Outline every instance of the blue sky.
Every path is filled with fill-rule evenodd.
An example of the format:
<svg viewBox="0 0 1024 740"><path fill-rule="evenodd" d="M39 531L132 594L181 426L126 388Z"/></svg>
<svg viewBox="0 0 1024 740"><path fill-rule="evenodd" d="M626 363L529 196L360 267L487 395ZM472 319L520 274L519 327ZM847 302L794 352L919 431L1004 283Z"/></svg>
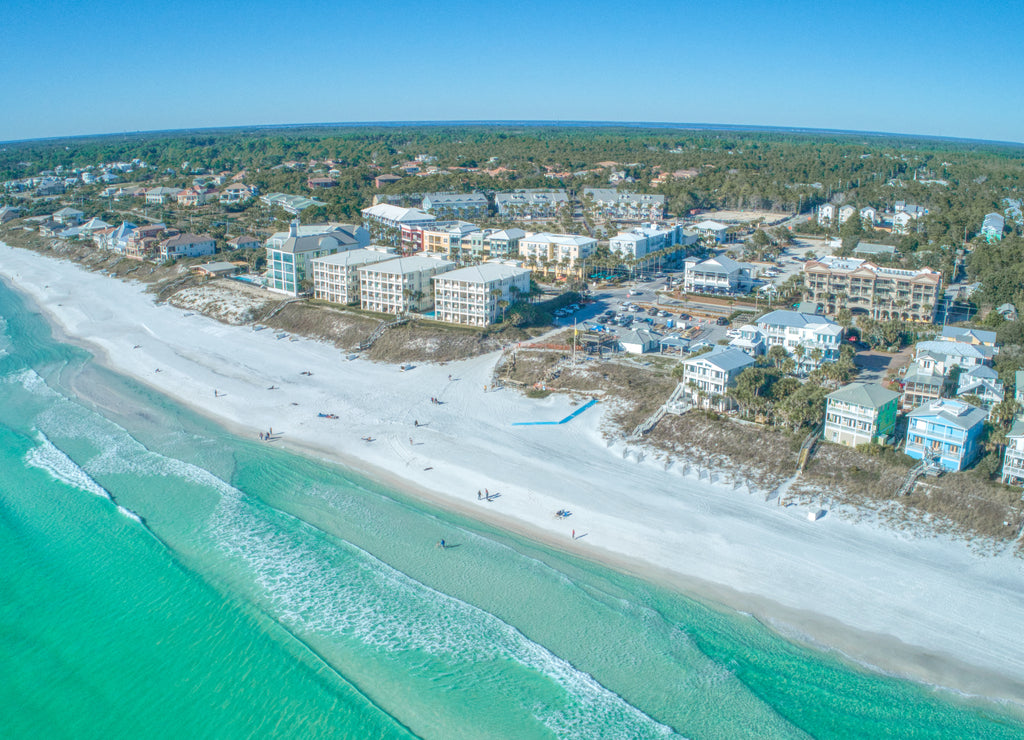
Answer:
<svg viewBox="0 0 1024 740"><path fill-rule="evenodd" d="M469 2L268 1L137 4L99 0L71 2L14 0L7 5L0 54L0 140L198 127L345 121L516 120L651 121L850 129L1024 142L1024 13L1016 3L899 0L846 3L682 0Z"/></svg>

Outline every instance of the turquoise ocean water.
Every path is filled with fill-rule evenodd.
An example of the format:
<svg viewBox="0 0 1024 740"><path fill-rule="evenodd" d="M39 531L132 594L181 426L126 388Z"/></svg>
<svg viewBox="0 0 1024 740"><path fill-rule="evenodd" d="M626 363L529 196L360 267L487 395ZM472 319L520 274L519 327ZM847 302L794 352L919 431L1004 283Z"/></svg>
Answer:
<svg viewBox="0 0 1024 740"><path fill-rule="evenodd" d="M1004 738L1024 736L1021 716L998 706L869 672L783 639L747 616L720 609L429 507L350 472L231 435L153 392L97 366L85 352L54 340L41 316L0 283L0 701L0 734L5 737L96 738L122 737L473 738L819 737ZM442 537L458 546L439 551L433 544Z"/></svg>

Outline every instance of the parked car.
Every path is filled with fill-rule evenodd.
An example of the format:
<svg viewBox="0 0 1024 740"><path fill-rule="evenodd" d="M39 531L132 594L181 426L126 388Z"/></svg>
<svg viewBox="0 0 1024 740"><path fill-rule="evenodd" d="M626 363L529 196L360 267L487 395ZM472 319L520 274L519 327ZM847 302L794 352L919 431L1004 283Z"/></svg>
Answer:
<svg viewBox="0 0 1024 740"><path fill-rule="evenodd" d="M716 320L716 324L720 326L728 326L730 322L729 322L728 318L724 317L718 317Z"/></svg>

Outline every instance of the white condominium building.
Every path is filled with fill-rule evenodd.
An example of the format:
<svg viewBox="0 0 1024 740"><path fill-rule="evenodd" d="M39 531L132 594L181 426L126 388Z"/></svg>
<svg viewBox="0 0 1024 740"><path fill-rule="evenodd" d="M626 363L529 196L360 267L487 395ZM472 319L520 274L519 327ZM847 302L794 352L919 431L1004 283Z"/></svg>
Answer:
<svg viewBox="0 0 1024 740"><path fill-rule="evenodd" d="M345 304L359 303L359 268L396 258L392 250L384 248L375 249L359 249L341 252L310 260L313 275L314 297L331 302Z"/></svg>
<svg viewBox="0 0 1024 740"><path fill-rule="evenodd" d="M528 261L532 260L541 263L553 263L573 268L577 262L590 256L596 250L597 240L590 237L575 235L543 233L525 235L519 242L519 255Z"/></svg>
<svg viewBox="0 0 1024 740"><path fill-rule="evenodd" d="M360 304L362 309L385 313L400 314L410 311L421 312L433 307L433 284L431 278L435 275L455 269L456 265L450 261L423 256L413 256L390 260L358 268L360 279Z"/></svg>
<svg viewBox="0 0 1024 740"><path fill-rule="evenodd" d="M498 320L503 308L530 292L530 270L500 262L487 262L480 265L454 270L433 277L434 287L435 316L439 321L476 326L485 326Z"/></svg>

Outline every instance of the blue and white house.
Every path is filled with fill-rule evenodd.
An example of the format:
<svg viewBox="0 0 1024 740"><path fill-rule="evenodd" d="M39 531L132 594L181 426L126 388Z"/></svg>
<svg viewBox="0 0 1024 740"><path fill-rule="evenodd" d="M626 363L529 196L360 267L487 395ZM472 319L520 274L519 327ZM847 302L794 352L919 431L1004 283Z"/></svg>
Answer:
<svg viewBox="0 0 1024 740"><path fill-rule="evenodd" d="M746 368L754 364L754 359L745 353L732 347L717 346L705 354L689 358L683 361L683 373L681 383L694 403L723 410L734 405L731 399L726 395L728 388L735 386L738 375Z"/></svg>
<svg viewBox="0 0 1024 740"><path fill-rule="evenodd" d="M980 446L979 442L986 417L985 411L960 401L945 399L937 399L921 406L909 413L905 453L916 460L927 459L935 462L946 470L957 471L965 469L977 458Z"/></svg>
<svg viewBox="0 0 1024 740"><path fill-rule="evenodd" d="M831 363L839 359L839 353L842 342L843 329L841 325L823 316L788 310L776 310L766 314L757 320L757 327L765 339L766 348L781 346L793 357L797 364L798 371L806 371L814 369L825 363Z"/></svg>

